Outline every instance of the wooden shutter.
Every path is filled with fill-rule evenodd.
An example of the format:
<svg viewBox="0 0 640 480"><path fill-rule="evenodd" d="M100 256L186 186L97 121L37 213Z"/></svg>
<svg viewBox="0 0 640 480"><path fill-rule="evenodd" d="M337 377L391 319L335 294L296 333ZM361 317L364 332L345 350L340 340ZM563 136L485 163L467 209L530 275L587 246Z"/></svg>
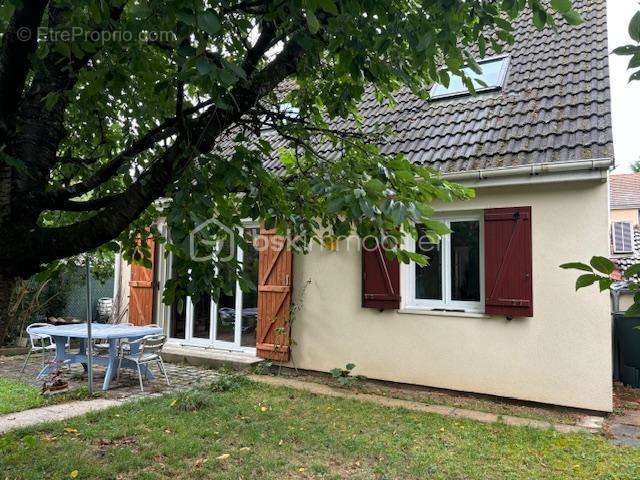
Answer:
<svg viewBox="0 0 640 480"><path fill-rule="evenodd" d="M382 246L378 243L375 248L368 248L364 244L362 248L362 307L367 308L373 308L381 310L390 309L398 309L400 305L400 267L397 258L389 259L385 255Z"/></svg>
<svg viewBox="0 0 640 480"><path fill-rule="evenodd" d="M261 227L259 242L258 308L258 320L256 332L256 343L257 355L262 358L285 362L290 359L290 308L292 288L292 254L284 237L277 235L275 230L267 230Z"/></svg>
<svg viewBox="0 0 640 480"><path fill-rule="evenodd" d="M147 244L151 251L152 268L147 268L137 264L131 264L131 274L129 284L130 289L129 308L129 321L135 325L147 325L153 322L154 286L155 248L155 243L153 237L147 237Z"/></svg>
<svg viewBox="0 0 640 480"><path fill-rule="evenodd" d="M513 207L509 208L486 209L484 213L485 277L485 310L487 314L498 315L504 315L508 317L533 317L532 280L532 248L531 225L531 207Z"/></svg>

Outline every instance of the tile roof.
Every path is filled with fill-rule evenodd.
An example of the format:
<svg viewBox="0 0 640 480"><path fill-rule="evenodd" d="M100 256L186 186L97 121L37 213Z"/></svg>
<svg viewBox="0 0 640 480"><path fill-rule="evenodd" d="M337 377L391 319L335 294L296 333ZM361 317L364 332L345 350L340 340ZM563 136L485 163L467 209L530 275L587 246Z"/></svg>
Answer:
<svg viewBox="0 0 640 480"><path fill-rule="evenodd" d="M610 204L611 208L640 208L640 173L633 173L629 174L610 175Z"/></svg>
<svg viewBox="0 0 640 480"><path fill-rule="evenodd" d="M585 20L580 26L571 26L557 16L557 32L547 29L539 32L533 25L530 12L522 15L514 24L515 43L504 50L511 56L504 86L501 90L479 94L430 100L420 99L404 88L395 94L396 105L379 104L372 95L366 95L360 105L366 132L382 127L391 127L395 133L378 144L384 154L404 153L412 162L430 165L446 173L542 163L607 158L613 158L606 22L606 0L574 0L574 6ZM317 147L318 153L330 155L335 147L325 142ZM276 148L286 143L269 132L260 134L271 140ZM334 120L333 127L351 127L352 121ZM266 162L267 167L276 170L282 168L276 158ZM487 57L494 54L488 50Z"/></svg>
<svg viewBox="0 0 640 480"><path fill-rule="evenodd" d="M629 267L637 263L640 263L640 226L635 225L634 230L634 240L633 245L634 253L626 256L617 256L611 257L611 259L622 273Z"/></svg>

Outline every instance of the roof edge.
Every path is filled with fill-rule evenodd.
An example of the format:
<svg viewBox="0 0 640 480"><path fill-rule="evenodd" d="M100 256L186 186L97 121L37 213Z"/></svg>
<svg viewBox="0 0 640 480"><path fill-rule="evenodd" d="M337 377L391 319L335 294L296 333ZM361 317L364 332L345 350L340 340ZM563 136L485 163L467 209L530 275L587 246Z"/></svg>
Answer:
<svg viewBox="0 0 640 480"><path fill-rule="evenodd" d="M551 162L468 171L444 173L443 177L447 180L454 181L476 187L516 184L547 183L554 183L566 181L589 180L606 180L608 169L614 165L614 158L606 157L583 160L576 160L561 162Z"/></svg>

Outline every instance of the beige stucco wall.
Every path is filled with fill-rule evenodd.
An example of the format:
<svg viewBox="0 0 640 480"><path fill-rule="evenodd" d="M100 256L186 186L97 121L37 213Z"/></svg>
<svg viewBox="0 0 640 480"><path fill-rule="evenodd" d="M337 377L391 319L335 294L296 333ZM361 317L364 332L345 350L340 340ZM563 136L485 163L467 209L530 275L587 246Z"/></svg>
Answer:
<svg viewBox="0 0 640 480"><path fill-rule="evenodd" d="M610 314L609 296L592 288L574 292L576 271L563 271L557 266L566 261L586 260L595 254L608 255L608 221L607 184L598 182L491 188L477 191L477 198L470 202L441 206L442 211L531 205L532 212L534 318L508 320L504 318L483 316L467 317L402 313L361 308L361 261L359 252L341 248L336 253L316 249L306 256L296 255L294 300L302 305L293 322L293 361L298 368L326 371L350 362L356 364L356 373L372 378L466 391L606 411L612 409ZM302 287L307 280L311 281L301 298Z"/></svg>
<svg viewBox="0 0 640 480"><path fill-rule="evenodd" d="M638 209L612 209L610 213L610 222L623 221L628 221L634 225L638 225Z"/></svg>

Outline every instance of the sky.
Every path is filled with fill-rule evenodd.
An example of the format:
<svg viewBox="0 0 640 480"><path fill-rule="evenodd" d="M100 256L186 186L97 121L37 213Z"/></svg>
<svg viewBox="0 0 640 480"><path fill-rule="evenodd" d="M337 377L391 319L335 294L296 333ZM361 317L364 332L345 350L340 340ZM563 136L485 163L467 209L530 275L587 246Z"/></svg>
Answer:
<svg viewBox="0 0 640 480"><path fill-rule="evenodd" d="M616 55L610 55L610 71L614 149L616 164L615 173L626 173L631 171L630 164L640 158L640 81L628 83L629 72L627 66L630 57L624 57ZM640 10L640 2L636 0L608 0L608 46L610 51L619 46L630 43L634 43L628 35L628 23L636 11Z"/></svg>

